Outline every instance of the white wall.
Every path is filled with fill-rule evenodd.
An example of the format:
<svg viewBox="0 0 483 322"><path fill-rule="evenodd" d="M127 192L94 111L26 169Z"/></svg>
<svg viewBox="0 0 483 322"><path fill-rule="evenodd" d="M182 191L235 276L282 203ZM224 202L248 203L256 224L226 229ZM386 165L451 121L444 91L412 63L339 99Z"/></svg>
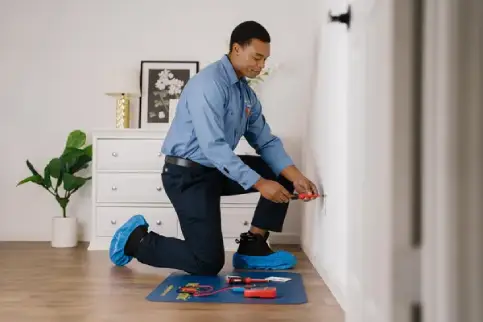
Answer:
<svg viewBox="0 0 483 322"><path fill-rule="evenodd" d="M311 260L345 310L347 322L364 322L409 321L399 318L411 311L408 301L417 279L409 275L414 272L408 269L414 262L409 242L412 207L412 127L411 110L413 106L412 91L411 29L409 25L411 15L409 2L356 0L351 2L353 19L350 30L339 24L322 24L317 56L319 65L313 104L313 119L308 130L314 137L304 148L304 164L307 170L318 174L318 182L327 195L324 206L321 200L306 205L302 222L302 245ZM331 11L335 14L346 12L348 1L327 0L319 2L321 14Z"/></svg>
<svg viewBox="0 0 483 322"><path fill-rule="evenodd" d="M272 63L281 65L279 70L260 90L267 118L275 132L285 140L287 149L297 162L301 162L301 143L305 133L306 110L310 103L312 63L316 19L315 0L297 3L293 1L262 2L253 0L234 2L217 0L203 1L196 0L164 1L151 0L122 2L112 0L98 1L11 1L0 3L0 91L3 115L0 119L0 142L3 153L0 183L0 240L50 240L50 218L60 214L59 207L51 196L37 186L30 185L15 187L17 182L29 174L25 164L28 157L39 170L62 149L66 136L71 130L79 128L89 132L94 129L114 126L114 100L103 93L117 89L115 84L138 83L140 60L199 60L202 66L218 59L226 52L231 30L241 21L251 19L261 22L272 35ZM82 226L82 240L88 240L90 221L90 185L75 195L68 211L79 218ZM300 231L300 204L295 204L290 208L285 232L297 236ZM138 115L134 106L132 115Z"/></svg>
<svg viewBox="0 0 483 322"><path fill-rule="evenodd" d="M319 189L327 194L326 199L320 199L305 205L305 211L302 220L302 244L305 251L338 300L344 305L344 294L347 272L347 237L348 173L347 169L348 157L347 101L349 85L348 80L348 33L344 24L328 24L323 21L319 27L320 35L318 40L316 61L317 67L314 82L313 104L311 108L312 118L308 124L307 135L310 139L304 146L304 170L316 177ZM343 1L320 1L318 11L321 16L325 15L331 10L333 14L343 13L347 7Z"/></svg>
<svg viewBox="0 0 483 322"><path fill-rule="evenodd" d="M318 200L306 204L305 213L302 219L303 245L306 252L338 300L342 302L346 280L347 200L347 154L348 150L347 137L347 104L348 76L347 71L348 63L348 34L344 25L336 24L327 24L323 20L319 28L320 33L317 49L317 67L314 82L313 105L311 109L311 119L308 124L307 133L308 140L305 146L304 155L305 170L317 179L319 189L327 194L327 198ZM346 8L343 1L336 3L328 1L322 1L318 10L321 16L331 11L335 14L343 13Z"/></svg>

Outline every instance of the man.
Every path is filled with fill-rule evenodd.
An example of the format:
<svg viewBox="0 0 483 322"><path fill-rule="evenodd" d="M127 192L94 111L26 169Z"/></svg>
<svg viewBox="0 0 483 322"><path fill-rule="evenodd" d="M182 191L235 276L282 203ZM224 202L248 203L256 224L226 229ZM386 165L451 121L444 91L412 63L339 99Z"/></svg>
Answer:
<svg viewBox="0 0 483 322"><path fill-rule="evenodd" d="M270 36L263 26L253 21L247 21L237 26L232 32L229 53L191 78L182 91L175 117L162 147L162 152L166 156L162 174L164 188L177 213L185 240L162 236L148 230L148 224L141 215L136 215L126 222L113 236L110 249L111 260L117 265L125 265L135 258L140 262L151 266L172 268L199 275L217 275L224 265L225 255L221 225L220 197L259 191L261 195L249 231L240 234L239 247L232 260L234 268L267 269L291 269L296 263L295 256L285 251L274 251L266 244L269 231L281 232L292 192L317 194L316 186L297 169L285 151L279 138L273 135L263 115L260 103L245 78L257 77L270 54ZM238 156L233 152L243 135L260 156Z"/></svg>

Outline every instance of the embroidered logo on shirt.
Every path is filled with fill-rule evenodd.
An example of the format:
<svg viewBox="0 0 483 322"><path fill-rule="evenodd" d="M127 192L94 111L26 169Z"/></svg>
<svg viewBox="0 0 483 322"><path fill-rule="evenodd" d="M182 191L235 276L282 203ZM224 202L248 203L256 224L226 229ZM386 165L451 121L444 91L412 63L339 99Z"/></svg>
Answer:
<svg viewBox="0 0 483 322"><path fill-rule="evenodd" d="M245 110L245 114L248 118L249 116L250 118L251 112L252 114L251 109L253 105L251 101L248 97L245 96L244 100Z"/></svg>

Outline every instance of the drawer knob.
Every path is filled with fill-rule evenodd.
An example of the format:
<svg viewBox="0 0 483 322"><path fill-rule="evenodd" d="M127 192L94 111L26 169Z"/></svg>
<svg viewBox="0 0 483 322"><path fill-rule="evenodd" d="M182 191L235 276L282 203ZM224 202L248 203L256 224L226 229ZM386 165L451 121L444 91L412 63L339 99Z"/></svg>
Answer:
<svg viewBox="0 0 483 322"><path fill-rule="evenodd" d="M243 225L246 226L250 225L249 224L249 222L248 221L244 221Z"/></svg>
<svg viewBox="0 0 483 322"><path fill-rule="evenodd" d="M117 190L117 187L116 186L112 186L112 190L115 191Z"/></svg>
<svg viewBox="0 0 483 322"><path fill-rule="evenodd" d="M163 188L158 186L156 189L159 191L163 190L161 189Z"/></svg>
<svg viewBox="0 0 483 322"><path fill-rule="evenodd" d="M159 220L157 220L156 223L157 225L161 225L163 223Z"/></svg>
<svg viewBox="0 0 483 322"><path fill-rule="evenodd" d="M111 224L115 225L116 224L116 220L112 219L114 220L111 220Z"/></svg>
<svg viewBox="0 0 483 322"><path fill-rule="evenodd" d="M118 155L116 152L112 152L112 156L115 157L119 156Z"/></svg>
<svg viewBox="0 0 483 322"><path fill-rule="evenodd" d="M162 155L161 151L160 153L159 151L157 155L159 156L157 157L159 157L163 156Z"/></svg>

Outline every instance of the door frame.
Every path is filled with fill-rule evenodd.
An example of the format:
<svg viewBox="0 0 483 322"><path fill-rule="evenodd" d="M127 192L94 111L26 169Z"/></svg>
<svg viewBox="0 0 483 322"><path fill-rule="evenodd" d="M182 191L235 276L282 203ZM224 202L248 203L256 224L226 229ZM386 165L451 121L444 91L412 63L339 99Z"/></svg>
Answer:
<svg viewBox="0 0 483 322"><path fill-rule="evenodd" d="M423 195L422 274L422 322L452 322L457 321L474 322L483 320L483 278L482 239L483 223L482 215L483 176L481 168L483 161L483 127L476 122L483 119L483 96L478 91L483 88L482 38L475 31L482 29L483 3L479 1L425 0L425 32L423 128Z"/></svg>

